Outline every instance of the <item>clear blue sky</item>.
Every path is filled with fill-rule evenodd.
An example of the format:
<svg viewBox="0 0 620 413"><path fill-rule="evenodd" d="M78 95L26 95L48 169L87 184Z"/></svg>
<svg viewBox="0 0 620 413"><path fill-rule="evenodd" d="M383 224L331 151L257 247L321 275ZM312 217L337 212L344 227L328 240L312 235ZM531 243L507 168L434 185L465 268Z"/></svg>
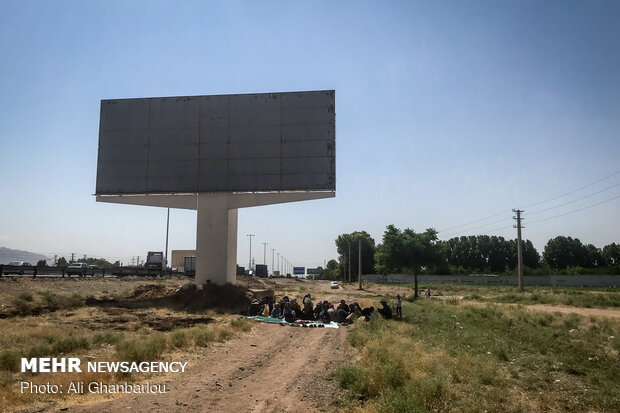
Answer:
<svg viewBox="0 0 620 413"><path fill-rule="evenodd" d="M166 209L96 203L94 199L100 100L131 97L336 89L337 195L335 199L244 209L239 212L239 264L248 262L248 233L257 234L252 243L256 261L262 263L262 241L297 265L314 266L337 256L334 241L338 234L365 229L379 242L388 223L421 231L429 227L441 230L502 213L472 225L440 232L440 237L486 233L515 238L511 210L556 197L620 171L620 2L614 1L432 1L210 1L1 1L0 11L0 246L49 254L102 256L125 261L151 250L164 250ZM526 208L524 237L532 240L540 253L549 238L564 234L598 246L620 241L620 198L590 208L586 207L620 195L620 173L554 201ZM187 249L195 247L195 212L172 210L170 248ZM570 215L534 222L582 208L587 209Z"/></svg>

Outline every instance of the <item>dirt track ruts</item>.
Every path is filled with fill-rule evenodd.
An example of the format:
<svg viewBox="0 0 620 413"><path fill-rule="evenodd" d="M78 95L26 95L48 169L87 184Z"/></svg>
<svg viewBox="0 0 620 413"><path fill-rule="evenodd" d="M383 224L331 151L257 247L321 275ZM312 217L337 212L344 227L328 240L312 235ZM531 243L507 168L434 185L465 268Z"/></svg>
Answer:
<svg viewBox="0 0 620 413"><path fill-rule="evenodd" d="M327 377L339 367L355 360L355 350L347 343L345 327L338 329L287 327L274 324L258 323L251 331L222 344L214 344L204 358L191 362L188 371L167 382L167 394L128 395L111 400L88 405L74 406L62 411L75 412L116 412L120 411L179 412L306 412L334 410L342 391L334 380Z"/></svg>

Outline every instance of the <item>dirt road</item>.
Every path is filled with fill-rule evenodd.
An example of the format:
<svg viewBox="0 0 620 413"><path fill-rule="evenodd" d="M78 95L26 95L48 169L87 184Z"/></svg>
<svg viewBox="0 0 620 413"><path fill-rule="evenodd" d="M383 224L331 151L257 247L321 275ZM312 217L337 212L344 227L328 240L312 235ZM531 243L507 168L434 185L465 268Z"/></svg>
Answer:
<svg viewBox="0 0 620 413"><path fill-rule="evenodd" d="M129 395L112 400L84 406L73 406L62 410L70 412L116 412L120 411L179 412L308 412L334 411L341 391L335 381L328 380L328 376L346 362L353 362L356 352L346 341L346 328L335 329L288 327L272 324L258 323L251 331L222 344L215 344L199 359L190 361L189 371L167 382L167 394Z"/></svg>

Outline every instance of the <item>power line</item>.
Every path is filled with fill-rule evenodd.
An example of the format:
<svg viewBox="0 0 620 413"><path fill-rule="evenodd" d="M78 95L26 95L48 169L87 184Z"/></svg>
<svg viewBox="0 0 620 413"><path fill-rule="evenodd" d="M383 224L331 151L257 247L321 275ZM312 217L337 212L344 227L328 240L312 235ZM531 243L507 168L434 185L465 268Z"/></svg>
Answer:
<svg viewBox="0 0 620 413"><path fill-rule="evenodd" d="M459 234L487 226L488 226L499 223L500 222L506 221L508 218L503 218L499 220L498 220L485 224L466 229L466 230L456 232L445 235L443 236L451 236Z"/></svg>
<svg viewBox="0 0 620 413"><path fill-rule="evenodd" d="M458 228L472 224L487 220L488 219L493 218L501 214L505 214L505 210L492 215L463 224L443 229L437 232L440 233L453 229Z"/></svg>
<svg viewBox="0 0 620 413"><path fill-rule="evenodd" d="M614 188L618 186L620 186L620 182L616 184L611 186L604 189L588 195L582 197L562 204L552 207L550 207L545 209L532 212L530 215L537 214L543 212L544 212L558 208L575 203L576 202L589 198L593 196Z"/></svg>
<svg viewBox="0 0 620 413"><path fill-rule="evenodd" d="M531 221L530 224L541 222L545 221L564 216L578 212L609 202L614 200L620 198L620 195L617 195L617 196L588 206L561 214L546 218L534 221Z"/></svg>
<svg viewBox="0 0 620 413"><path fill-rule="evenodd" d="M490 233L505 229L510 229L514 228L511 224L510 226L506 226L500 227L486 231L482 234L479 235L483 235L490 234Z"/></svg>
<svg viewBox="0 0 620 413"><path fill-rule="evenodd" d="M620 170L595 181L563 194L544 201L537 202L520 207L520 209L523 209L547 203L574 193L608 179L619 174L620 174ZM463 227L490 219L505 213L502 211L473 221L439 230L438 233L443 233L450 230ZM451 236L486 226L487 224L478 226L446 235L444 236ZM566 205L588 197L587 195L586 197L557 206L558 207ZM544 210L529 213L532 214L546 211ZM608 189L606 189L591 195L595 195ZM620 184L607 188L610 189ZM547 210L553 209L556 207L552 207ZM499 221L494 221L494 223L501 222ZM487 225L491 225L491 222Z"/></svg>
<svg viewBox="0 0 620 413"><path fill-rule="evenodd" d="M605 177L586 185L566 193L547 200L523 206L523 207L520 208L526 208L546 203L563 197L572 194L588 187L594 185L620 173L620 170L619 170Z"/></svg>

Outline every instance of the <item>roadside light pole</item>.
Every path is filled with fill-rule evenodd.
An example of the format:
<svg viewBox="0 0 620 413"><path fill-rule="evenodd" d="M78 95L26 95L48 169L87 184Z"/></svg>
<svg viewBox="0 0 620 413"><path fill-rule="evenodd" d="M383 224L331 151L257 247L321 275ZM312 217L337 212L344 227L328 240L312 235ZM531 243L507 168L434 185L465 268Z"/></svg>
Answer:
<svg viewBox="0 0 620 413"><path fill-rule="evenodd" d="M249 255L249 263L248 270L249 272L252 268L251 269L252 257L251 251L252 241L252 237L256 235L253 234L247 234L248 237L250 237Z"/></svg>
<svg viewBox="0 0 620 413"><path fill-rule="evenodd" d="M272 252L272 259L271 274L274 275L274 255L275 249L272 248L271 250Z"/></svg>
<svg viewBox="0 0 620 413"><path fill-rule="evenodd" d="M277 270L280 271L280 254L279 252L275 254L277 254L277 262L276 260L277 266Z"/></svg>
<svg viewBox="0 0 620 413"><path fill-rule="evenodd" d="M169 231L169 224L170 208L168 208L167 211L167 223L166 234L165 253L165 259L164 264L166 271L168 267L168 251Z"/></svg>
<svg viewBox="0 0 620 413"><path fill-rule="evenodd" d="M266 263L266 246L269 244L265 242L262 243L264 247L264 256L263 265L267 264Z"/></svg>

